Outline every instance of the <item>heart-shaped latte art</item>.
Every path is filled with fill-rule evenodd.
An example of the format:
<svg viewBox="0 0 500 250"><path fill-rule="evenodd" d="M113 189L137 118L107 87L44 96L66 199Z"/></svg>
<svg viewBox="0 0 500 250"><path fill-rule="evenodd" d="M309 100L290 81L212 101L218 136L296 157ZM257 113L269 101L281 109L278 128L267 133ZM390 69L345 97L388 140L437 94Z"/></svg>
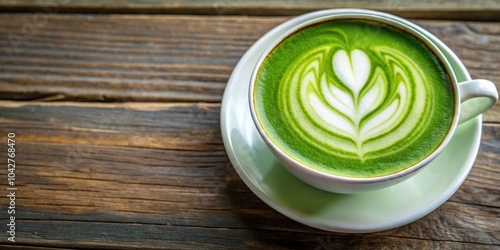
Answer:
<svg viewBox="0 0 500 250"><path fill-rule="evenodd" d="M424 102L428 91L423 82L422 72L403 54L391 48L379 46L372 51L371 55L391 68L380 67L371 62L369 57L365 51L358 49L348 52L344 50L338 50L334 52L330 67L333 71L324 71L325 58L333 48L323 47L313 51L297 61L303 62L288 73L286 77L290 82L288 102L283 103L286 109L290 110L290 117L298 129L310 143L317 145L320 149L340 153L363 160L388 152L380 152L403 139L408 142L419 135L420 128L426 123L426 110L433 108ZM333 72L332 77L327 74ZM398 79L393 81L388 79Z"/></svg>

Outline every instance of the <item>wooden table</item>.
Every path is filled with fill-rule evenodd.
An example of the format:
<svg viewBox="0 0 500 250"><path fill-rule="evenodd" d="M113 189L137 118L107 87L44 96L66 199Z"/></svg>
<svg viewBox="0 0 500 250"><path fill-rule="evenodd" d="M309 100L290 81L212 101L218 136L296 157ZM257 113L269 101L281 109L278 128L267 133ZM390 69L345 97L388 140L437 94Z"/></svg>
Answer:
<svg viewBox="0 0 500 250"><path fill-rule="evenodd" d="M396 247L416 249L500 249L500 103L483 116L483 131L479 154L470 175L454 196L436 210L418 221L392 230L366 234L345 234L322 231L297 223L272 209L253 194L234 171L225 152L220 133L220 101L229 76L241 56L264 33L295 15L323 8L359 7L388 11L411 19L440 38L454 50L468 68L473 78L485 78L500 84L500 1L494 0L477 3L471 0L415 1L398 0L374 1L312 1L306 4L296 1L172 1L106 0L89 2L81 0L9 0L0 2L0 139L1 184L0 220L2 225L0 247L14 249L77 248L202 249L243 248L352 249L391 249ZM9 207L7 141L9 133L15 133L16 166L15 175L15 244L8 240Z"/></svg>

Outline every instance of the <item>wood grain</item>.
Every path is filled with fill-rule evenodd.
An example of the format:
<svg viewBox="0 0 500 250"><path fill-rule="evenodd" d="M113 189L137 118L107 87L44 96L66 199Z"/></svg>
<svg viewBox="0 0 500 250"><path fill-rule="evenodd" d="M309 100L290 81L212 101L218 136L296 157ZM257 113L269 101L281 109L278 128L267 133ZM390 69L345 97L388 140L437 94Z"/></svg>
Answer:
<svg viewBox="0 0 500 250"><path fill-rule="evenodd" d="M234 171L223 148L219 128L220 104L192 103L89 103L58 102L53 103L0 101L0 137L2 142L8 132L16 132L17 185L19 192L17 199L17 246L29 247L34 246L125 249L131 247L146 249L191 249L195 248L214 249L269 249L338 249L389 249L394 245L414 249L434 248L455 249L497 249L500 245L500 190L498 186L500 158L500 127L496 124L485 124L480 152L472 172L460 189L450 200L428 216L403 227L378 233L350 235L324 232L297 223L268 207L249 190ZM6 199L1 199L0 210L6 211ZM0 246L7 246L6 237L0 237ZM0 151L6 151L6 145L0 143ZM0 175L5 176L7 171L2 167ZM0 154L0 161L5 161L5 156Z"/></svg>
<svg viewBox="0 0 500 250"><path fill-rule="evenodd" d="M229 76L241 56L261 35L291 17L264 17L260 15L293 15L320 8L344 6L380 9L410 17L448 19L460 18L461 21L415 21L448 44L464 62L473 77L494 80L500 90L500 25L492 20L500 20L499 1L485 1L480 4L468 0L412 1L406 0L366 1L311 1L305 6L297 1L212 1L109 0L88 2L80 0L59 0L60 5L54 5L54 1L9 0L0 2L0 11L31 11L39 13L0 13L0 141L5 141L7 133L16 132L17 188L16 206L17 245L9 244L6 237L0 237L0 249L90 248L111 249L299 249L410 249L500 249L500 243L500 127L500 103L485 114L480 152L469 176L454 196L435 211L411 224L391 230L368 234L337 234L314 229L293 221L272 209L253 194L234 171L224 150L220 130L220 101ZM171 15L75 15L62 13L148 13L209 14L213 16ZM0 212L7 211L7 199L0 199ZM7 151L6 143L0 143L0 152ZM0 176L6 177L8 171L3 166ZM491 20L486 22L462 21L474 19ZM0 162L6 162L6 155L0 153ZM233 14L246 14L259 16L225 16ZM4 212L0 216L2 222L7 221Z"/></svg>
<svg viewBox="0 0 500 250"><path fill-rule="evenodd" d="M222 93L232 69L245 50L262 34L272 26L278 24L279 20L247 18L219 18L179 16L175 17L140 16L121 16L117 19L104 16L69 16L52 18L31 37L23 36L23 19L30 15L0 15L0 90L5 98L31 99L53 97L58 100L121 101L193 101L216 102L221 100ZM247 27L257 34L248 35L241 27Z"/></svg>
<svg viewBox="0 0 500 250"><path fill-rule="evenodd" d="M6 100L73 101L150 101L166 102L173 101L220 102L225 85L234 66L249 47L264 33L288 19L281 17L242 17L118 15L109 16L97 15L50 15L44 22L30 14L2 14L0 18L0 98ZM415 21L449 45L463 61L473 78L484 78L495 82L500 90L500 83L500 32L498 23L426 21ZM488 122L500 122L500 103L485 114L484 120Z"/></svg>
<svg viewBox="0 0 500 250"><path fill-rule="evenodd" d="M228 15L296 15L316 10L332 8L361 8L379 10L401 15L408 18L433 19L484 20L499 20L500 4L497 0L484 0L479 3L473 0L423 0L419 1L407 0L384 0L380 1L366 0L351 1L343 0L332 0L328 1L318 0L309 1L305 4L298 0L289 1L279 0L238 0L234 1L228 0L154 0L150 1L142 0L100 0L96 1L76 0L48 0L44 1L30 0L5 0L0 3L0 9L4 11L33 12L82 13L102 13L181 14Z"/></svg>

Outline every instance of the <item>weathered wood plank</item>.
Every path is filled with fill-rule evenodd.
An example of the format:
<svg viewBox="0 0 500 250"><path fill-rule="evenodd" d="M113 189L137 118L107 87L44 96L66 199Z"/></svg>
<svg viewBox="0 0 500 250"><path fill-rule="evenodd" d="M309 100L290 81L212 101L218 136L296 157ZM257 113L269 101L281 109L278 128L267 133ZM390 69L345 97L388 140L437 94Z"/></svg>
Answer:
<svg viewBox="0 0 500 250"><path fill-rule="evenodd" d="M2 131L19 130L25 141L54 143L85 144L96 146L102 145L183 150L218 150L223 149L219 125L219 104L208 104L204 103L194 104L183 103L171 104L156 104L140 103L118 104L82 104L76 103L38 104L11 102L1 102L0 122L2 123Z"/></svg>
<svg viewBox="0 0 500 250"><path fill-rule="evenodd" d="M43 22L29 14L2 14L0 18L0 98L11 100L76 101L190 101L219 102L232 69L242 55L261 35L288 18L254 17L161 16L144 16L60 15L51 16ZM424 27L446 42L463 60L474 78L484 78L494 81L500 90L500 46L500 32L497 23L417 21ZM487 113L484 120L490 122L500 122L500 103L495 108Z"/></svg>
<svg viewBox="0 0 500 250"><path fill-rule="evenodd" d="M4 11L19 11L71 13L120 13L193 14L228 15L296 15L315 10L331 8L361 8L379 10L394 13L410 18L477 20L499 20L500 4L497 0L487 0L479 2L472 0L441 0L437 1L429 0L414 1L410 0L385 0L381 1L365 0L352 1L342 0L333 0L327 1L319 0L307 1L307 2L296 0L291 1L277 0L268 1L264 0L239 0L235 1L225 0L155 0L151 1L139 0L128 0L124 1L112 0L89 1L83 0L49 0L45 1L29 0L5 0L0 3L0 9Z"/></svg>
<svg viewBox="0 0 500 250"><path fill-rule="evenodd" d="M167 17L143 16L122 16L117 19L103 16L67 16L61 19L57 16L52 17L31 36L23 34L23 18L27 15L0 15L0 87L1 97L24 99L41 98L60 95L62 100L161 101L196 101L215 102L220 101L225 84L234 66L243 53L256 39L256 35L245 34L250 30L261 35L273 24L278 24L279 20L236 18L222 19L206 17L202 18L185 16ZM244 32L241 27L249 27Z"/></svg>
<svg viewBox="0 0 500 250"><path fill-rule="evenodd" d="M317 248L321 249L340 248L388 248L395 245L416 249L429 248L470 248L493 249L500 247L500 188L497 184L500 174L497 168L500 164L500 125L485 123L480 153L470 176L452 199L424 218L401 228L377 233L352 235L328 233L299 224L269 208L249 190L233 170L222 146L219 129L219 104L77 103L38 103L1 101L0 106L0 138L4 139L8 132L16 133L17 184L19 195L17 199L18 244L26 246L113 248L140 247L144 249L173 248L274 248ZM1 199L0 210L6 211L6 199ZM172 139L172 134L179 130L179 140ZM0 244L6 244L6 237L0 237ZM5 151L6 145L0 143L0 151ZM6 170L1 168L0 175L6 176ZM184 135L185 131L195 135Z"/></svg>
<svg viewBox="0 0 500 250"><path fill-rule="evenodd" d="M119 223L97 223L57 221L28 221L24 223L29 230L22 229L20 237L32 235L34 230L38 237L42 239L50 235L53 240L41 240L46 246L110 249L128 249L132 248L151 249L272 249L392 249L396 246L403 249L498 249L498 245L461 242L450 240L429 240L416 238L413 234L410 238L396 236L326 234L316 233L299 233L291 231L260 231L248 229L238 229L191 227L185 227L157 224L148 225ZM121 239L120 244L116 244L115 239ZM41 241L26 241L35 244Z"/></svg>

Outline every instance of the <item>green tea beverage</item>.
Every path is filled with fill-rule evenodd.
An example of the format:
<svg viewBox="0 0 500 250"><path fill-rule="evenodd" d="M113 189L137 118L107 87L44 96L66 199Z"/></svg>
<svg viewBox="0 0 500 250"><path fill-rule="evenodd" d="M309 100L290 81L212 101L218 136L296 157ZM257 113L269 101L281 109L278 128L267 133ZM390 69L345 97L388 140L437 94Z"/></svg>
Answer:
<svg viewBox="0 0 500 250"><path fill-rule="evenodd" d="M341 176L364 178L382 176L400 171L417 163L433 152L444 139L452 123L453 109L453 86L444 67L430 49L415 37L399 29L372 21L351 19L329 21L307 27L292 34L275 47L262 63L255 80L253 100L257 117L265 133L282 151L297 161L316 170Z"/></svg>

